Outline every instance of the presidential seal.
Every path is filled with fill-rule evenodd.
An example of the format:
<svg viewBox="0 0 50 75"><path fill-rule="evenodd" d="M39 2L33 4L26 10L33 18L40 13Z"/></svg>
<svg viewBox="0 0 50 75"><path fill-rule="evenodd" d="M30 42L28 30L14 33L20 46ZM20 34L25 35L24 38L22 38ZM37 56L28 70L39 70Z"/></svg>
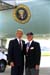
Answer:
<svg viewBox="0 0 50 75"><path fill-rule="evenodd" d="M31 14L29 8L25 5L21 4L17 6L14 10L14 11L13 15L15 20L19 23L24 24L28 22L30 20Z"/></svg>

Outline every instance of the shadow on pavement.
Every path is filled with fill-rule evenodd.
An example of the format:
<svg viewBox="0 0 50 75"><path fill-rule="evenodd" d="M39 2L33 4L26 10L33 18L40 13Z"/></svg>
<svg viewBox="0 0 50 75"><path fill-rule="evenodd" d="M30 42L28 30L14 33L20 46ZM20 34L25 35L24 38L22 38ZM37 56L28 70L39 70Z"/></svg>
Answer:
<svg viewBox="0 0 50 75"><path fill-rule="evenodd" d="M50 75L50 68L40 68L40 74L38 75ZM0 73L0 75L10 75L10 71L11 71L10 67L7 67L5 72L4 73ZM25 74L24 73L24 75L25 75Z"/></svg>

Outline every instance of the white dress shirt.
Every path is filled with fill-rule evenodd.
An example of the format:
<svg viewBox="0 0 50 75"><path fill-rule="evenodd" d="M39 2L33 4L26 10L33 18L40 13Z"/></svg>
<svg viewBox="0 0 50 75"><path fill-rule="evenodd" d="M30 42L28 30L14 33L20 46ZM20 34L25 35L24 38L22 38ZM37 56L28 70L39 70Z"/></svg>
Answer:
<svg viewBox="0 0 50 75"><path fill-rule="evenodd" d="M30 43L30 46L33 40L27 42Z"/></svg>

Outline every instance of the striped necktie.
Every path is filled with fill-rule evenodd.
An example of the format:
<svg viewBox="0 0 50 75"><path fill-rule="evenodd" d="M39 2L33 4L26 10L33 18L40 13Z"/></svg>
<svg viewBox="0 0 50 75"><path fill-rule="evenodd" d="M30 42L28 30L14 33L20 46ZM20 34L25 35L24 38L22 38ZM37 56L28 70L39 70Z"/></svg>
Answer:
<svg viewBox="0 0 50 75"><path fill-rule="evenodd" d="M28 52L29 51L30 43L29 41L27 44L26 52Z"/></svg>
<svg viewBox="0 0 50 75"><path fill-rule="evenodd" d="M21 49L23 49L23 47L22 40L19 40L19 44Z"/></svg>

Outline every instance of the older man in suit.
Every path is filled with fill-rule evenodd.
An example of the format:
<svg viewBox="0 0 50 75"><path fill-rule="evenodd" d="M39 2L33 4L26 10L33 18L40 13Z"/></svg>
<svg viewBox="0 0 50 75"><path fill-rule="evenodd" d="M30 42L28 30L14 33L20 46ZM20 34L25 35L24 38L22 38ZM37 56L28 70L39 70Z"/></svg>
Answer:
<svg viewBox="0 0 50 75"><path fill-rule="evenodd" d="M41 53L40 44L39 43L34 41L33 38L33 33L31 32L29 33L27 33L27 37L28 41L26 45L26 75L39 75L39 71L40 61Z"/></svg>
<svg viewBox="0 0 50 75"><path fill-rule="evenodd" d="M24 52L25 46L25 42L21 39L23 35L23 31L20 29L18 29L16 33L16 38L15 39L10 41L8 51L8 62L11 67L11 75L23 75L24 65Z"/></svg>

